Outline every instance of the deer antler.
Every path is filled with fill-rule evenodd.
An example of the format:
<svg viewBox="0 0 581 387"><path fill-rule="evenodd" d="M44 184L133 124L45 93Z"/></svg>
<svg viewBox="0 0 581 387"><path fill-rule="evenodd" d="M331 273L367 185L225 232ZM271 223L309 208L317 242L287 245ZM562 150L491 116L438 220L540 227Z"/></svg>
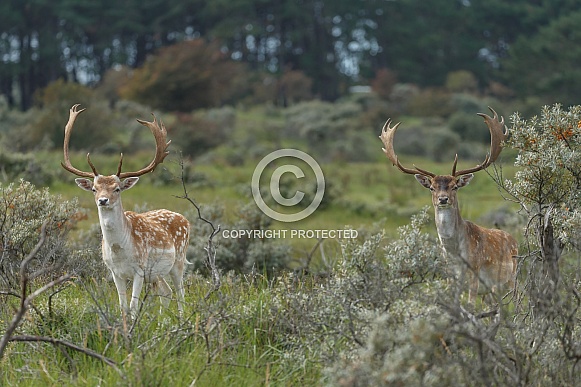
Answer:
<svg viewBox="0 0 581 387"><path fill-rule="evenodd" d="M65 127L65 132L63 148L64 156L64 162L61 162L62 167L68 171L79 176L92 178L98 175L97 171L90 159L89 154L87 154L87 159L90 166L93 172L85 172L80 170L73 167L70 161L69 152L69 148L70 136L76 119L79 114L86 110L84 109L77 109L81 104L76 104L71 107L69 114L69 119Z"/></svg>
<svg viewBox="0 0 581 387"><path fill-rule="evenodd" d="M395 153L393 145L393 139L398 127L400 123L395 124L394 126L390 126L391 122L391 119L388 119L383 128L380 136L379 137L385 146L382 150L393 164L393 165L397 166L400 171L409 174L419 174L435 178L436 174L419 168L414 165L414 169L405 168L399 161L397 156Z"/></svg>
<svg viewBox="0 0 581 387"><path fill-rule="evenodd" d="M502 143L506 138L508 134L508 128L505 126L503 117L499 118L496 112L490 106L489 108L493 114L493 118L483 113L476 113L483 118L489 129L491 137L491 145L489 153L486 156L484 161L480 164L472 168L456 171L457 155L455 159L452 171L452 176L458 176L479 171L488 167L491 163L495 162L502 150Z"/></svg>
<svg viewBox="0 0 581 387"><path fill-rule="evenodd" d="M117 175L119 178L134 177L139 176L152 171L159 165L170 152L166 150L172 141L166 142L167 131L163 124L159 125L154 114L152 113L154 120L151 122L140 120L136 120L143 125L149 127L155 138L156 144L156 153L154 158L149 165L142 169L135 172L121 172L123 157L122 152L118 166ZM63 149L64 155L64 162L60 162L63 168L72 173L82 177L87 177L91 178L99 175L89 156L91 155L87 154L87 160L92 172L84 172L72 166L69 156L69 145L72 129L77 116L86 109L78 109L81 104L76 104L71 107L69 114L69 119L65 127L65 133Z"/></svg>
<svg viewBox="0 0 581 387"><path fill-rule="evenodd" d="M156 119L155 115L152 113L154 120L150 122L137 119L139 123L149 128L154 136L156 143L156 151L155 156L148 166L140 170L133 172L121 172L123 157L123 153L121 156L118 167L117 175L119 178L136 177L154 171L158 164L162 163L164 159L169 153L167 150L172 140L166 142L167 132L163 123L159 124Z"/></svg>

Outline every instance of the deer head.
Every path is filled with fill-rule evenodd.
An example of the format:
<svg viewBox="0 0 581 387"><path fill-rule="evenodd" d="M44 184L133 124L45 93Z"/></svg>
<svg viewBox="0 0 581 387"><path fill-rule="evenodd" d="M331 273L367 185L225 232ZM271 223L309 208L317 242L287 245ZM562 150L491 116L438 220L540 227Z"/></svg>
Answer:
<svg viewBox="0 0 581 387"><path fill-rule="evenodd" d="M64 169L82 178L75 179L78 186L83 189L94 193L96 204L100 207L104 208L113 206L119 202L120 193L134 186L137 182L140 176L154 171L158 164L162 163L164 159L170 152L166 150L172 141L166 141L167 132L163 123L158 123L156 117L152 114L155 119L151 122L136 120L141 124L148 127L151 131L155 139L156 145L156 151L153 160L145 167L137 171L131 172L122 172L123 154L121 153L116 175L101 176L90 159L90 154L87 154L87 160L92 172L82 171L72 166L69 155L69 145L71 133L75 122L79 114L86 109L79 109L80 104L76 104L71 107L69 114L69 119L65 127L65 133L63 149L64 155L64 160L61 164Z"/></svg>
<svg viewBox="0 0 581 387"><path fill-rule="evenodd" d="M394 136L400 123L391 126L391 120L388 120L383 127L380 137L385 147L383 151L391 162L403 173L415 175L417 181L432 192L432 199L434 207L442 207L457 206L456 191L460 188L466 186L472 179L475 172L482 170L486 168L497 159L502 150L502 143L506 138L508 131L504 123L504 118L499 119L497 114L490 106L489 108L493 114L493 118L483 113L478 113L484 120L489 129L491 137L491 144L490 149L483 162L471 168L456 171L457 166L458 156L456 155L454 160L451 175L437 175L429 171L419 168L414 165L413 168L406 168L400 163L394 150L393 143Z"/></svg>

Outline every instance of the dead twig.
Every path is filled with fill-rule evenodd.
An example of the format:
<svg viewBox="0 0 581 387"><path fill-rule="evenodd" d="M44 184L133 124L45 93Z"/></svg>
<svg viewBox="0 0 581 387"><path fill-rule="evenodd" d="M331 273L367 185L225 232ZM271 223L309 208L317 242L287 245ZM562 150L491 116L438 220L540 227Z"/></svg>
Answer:
<svg viewBox="0 0 581 387"><path fill-rule="evenodd" d="M220 273L216 265L216 248L213 240L216 235L220 233L221 229L220 225L216 226L209 220L202 215L200 206L189 196L185 181L185 175L184 162L181 157L179 162L181 169L181 179L184 195L175 197L186 200L192 204L197 211L198 219L204 222L210 226L211 231L204 249L207 255L207 264L211 272L213 287L204 297L207 301L210 295L219 289L221 285L221 280Z"/></svg>

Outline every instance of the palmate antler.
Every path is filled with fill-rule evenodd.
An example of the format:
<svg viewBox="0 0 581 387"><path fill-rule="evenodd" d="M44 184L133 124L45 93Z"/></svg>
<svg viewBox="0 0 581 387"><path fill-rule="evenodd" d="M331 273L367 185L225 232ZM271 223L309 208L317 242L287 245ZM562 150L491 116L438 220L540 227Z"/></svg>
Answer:
<svg viewBox="0 0 581 387"><path fill-rule="evenodd" d="M410 169L405 167L401 165L396 154L394 150L393 143L393 139L398 127L400 123L395 124L394 126L390 126L391 122L391 119L388 119L383 128L380 136L379 137L382 141L385 147L386 148L382 148L383 151L393 164L398 167L401 171L407 174L420 174L432 177L436 176L435 174L418 168L414 165L414 169Z"/></svg>
<svg viewBox="0 0 581 387"><path fill-rule="evenodd" d="M452 176L456 177L467 174L479 171L488 167L491 163L495 162L502 150L502 143L506 138L508 134L508 128L504 125L504 120L501 116L500 122L496 112L490 106L489 108L494 116L491 117L483 113L476 113L483 118L489 129L491 137L491 145L490 150L482 163L472 168L456 171L458 156L455 156L452 172ZM408 174L418 174L435 178L436 174L419 168L414 165L412 169L402 166L398 159L393 147L393 139L396 131L400 123L390 127L392 120L388 120L385 124L379 137L382 141L385 147L383 150L390 161L401 171Z"/></svg>
<svg viewBox="0 0 581 387"><path fill-rule="evenodd" d="M158 123L154 114L152 113L154 120L151 122L140 120L136 120L141 124L148 127L154 136L156 143L156 152L154 157L150 164L144 168L134 172L121 172L123 159L123 154L121 154L116 175L120 178L135 177L154 171L158 164L162 163L165 158L169 153L167 149L172 141L166 141L167 133L164 123ZM72 166L69 155L69 145L71 133L77 116L86 109L78 109L81 104L76 104L71 107L69 114L69 119L65 127L65 133L63 149L64 155L64 162L60 162L64 169L78 176L91 178L99 175L89 156L91 155L87 154L87 160L92 172L88 172L82 171Z"/></svg>

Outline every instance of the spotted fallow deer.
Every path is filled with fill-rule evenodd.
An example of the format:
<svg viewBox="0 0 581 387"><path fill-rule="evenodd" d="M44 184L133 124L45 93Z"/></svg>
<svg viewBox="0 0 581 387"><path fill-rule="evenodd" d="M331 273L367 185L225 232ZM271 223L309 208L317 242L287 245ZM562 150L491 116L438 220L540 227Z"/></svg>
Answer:
<svg viewBox="0 0 581 387"><path fill-rule="evenodd" d="M474 177L473 173L485 169L497 159L502 149L502 142L508 134L503 118L499 121L497 113L491 108L494 118L482 113L478 113L484 120L489 129L491 137L490 151L482 163L472 168L456 171L458 156L455 157L451 175L439 175L416 167L408 168L401 165L393 148L393 138L400 123L390 127L391 120L387 121L383 128L380 138L385 146L383 150L389 159L401 172L414 175L420 184L431 191L437 231L444 253L460 269L461 279L468 273L469 287L469 302L473 302L477 294L480 281L485 286L485 290L492 291L505 284L514 285L517 264L516 259L518 243L509 233L501 230L484 228L462 218L460 214L457 192L459 188L466 186Z"/></svg>
<svg viewBox="0 0 581 387"><path fill-rule="evenodd" d="M116 175L100 176L87 153L87 160L92 172L81 171L72 166L69 156L69 143L72 129L78 115L85 110L77 104L70 109L69 119L65 127L63 169L83 178L74 179L78 186L84 190L93 192L98 211L102 235L102 253L104 262L111 272L118 293L120 305L123 315L130 311L132 319L136 317L139 309L139 298L144 282L157 283L162 301L166 306L172 291L163 277L170 276L177 292L177 303L179 312L183 314L184 293L183 276L186 260L186 251L189 241L189 223L185 216L163 209L142 213L137 213L123 210L120 193L131 188L136 184L140 176L153 171L169 153L167 149L171 141L166 143L166 130L163 123L159 124L154 116L153 122L136 120L151 130L156 142L156 154L148 166L135 172L122 172L123 153L121 155ZM126 294L127 280L132 280L132 292L129 311L127 307L127 298Z"/></svg>

